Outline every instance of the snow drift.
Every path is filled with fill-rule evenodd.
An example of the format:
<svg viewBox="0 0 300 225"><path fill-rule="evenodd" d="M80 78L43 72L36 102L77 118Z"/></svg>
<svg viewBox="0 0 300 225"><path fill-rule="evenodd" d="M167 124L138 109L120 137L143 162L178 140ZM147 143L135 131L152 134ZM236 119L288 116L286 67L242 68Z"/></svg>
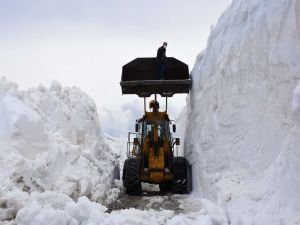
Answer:
<svg viewBox="0 0 300 225"><path fill-rule="evenodd" d="M25 207L20 210L16 218L17 225L48 225L51 220L51 224L60 225L101 225L103 224L108 225L113 224L117 225L121 224L140 225L146 225L150 224L161 225L176 225L181 224L212 225L216 224L221 225L228 225L226 215L223 210L219 208L209 201L197 199L197 201L193 200L194 205L191 206L192 201L181 201L185 208L191 208L189 213L175 215L173 211L162 209L158 211L154 210L144 210L144 211L132 208L118 211L114 211L111 213L106 213L107 208L106 207L91 201L85 196L79 198L77 202L75 202L66 195L53 192L46 192L42 193L33 193L29 202ZM162 196L156 198L163 200Z"/></svg>
<svg viewBox="0 0 300 225"><path fill-rule="evenodd" d="M125 158L126 141L122 138L115 138L101 133L96 107L92 100L84 93L77 88L62 88L59 83L53 82L49 89L42 86L25 91L19 91L16 84L9 82L2 78L0 84L0 223L8 225L45 225L50 223L54 225L103 224L170 224L228 225L228 221L225 211L211 201L198 198L183 196L177 196L183 213L177 214L173 211L162 208L153 210L151 204L158 205L171 196L153 196L144 210L132 209L119 210L108 213L105 205L116 201L122 191L122 182L114 180L114 185L111 185L115 176L119 162L124 162Z"/></svg>
<svg viewBox="0 0 300 225"><path fill-rule="evenodd" d="M92 200L100 202L104 200L106 189L105 185L110 185L113 181L115 168L117 164L115 155L105 141L100 129L100 125L95 104L90 97L77 88L62 88L59 83L53 82L49 89L42 86L24 91L19 91L16 84L8 82L3 77L0 81L0 221L6 219L13 218L18 210L24 206L29 198L29 193L36 192L53 191L63 193L71 197L75 200L81 196L88 196Z"/></svg>
<svg viewBox="0 0 300 225"><path fill-rule="evenodd" d="M185 153L193 164L194 184L194 189L203 196L226 208L231 224L300 224L300 202L299 198L300 180L298 173L300 169L300 154L299 150L300 142L299 86L300 74L300 0L234 0L232 4L220 18L217 25L211 32L206 50L199 54L192 72L193 86L188 105L188 112L185 139Z"/></svg>

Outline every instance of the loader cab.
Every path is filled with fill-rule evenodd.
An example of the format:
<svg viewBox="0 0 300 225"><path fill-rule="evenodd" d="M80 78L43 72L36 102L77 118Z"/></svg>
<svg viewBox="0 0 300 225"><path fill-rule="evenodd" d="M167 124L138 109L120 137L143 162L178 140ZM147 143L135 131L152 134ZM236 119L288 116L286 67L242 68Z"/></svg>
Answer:
<svg viewBox="0 0 300 225"><path fill-rule="evenodd" d="M166 137L168 137L172 134L170 134L169 123L168 121L154 121L156 122L150 121L144 121L143 124L143 138L150 137L154 138L153 137L155 128L157 131L157 136L162 139Z"/></svg>
<svg viewBox="0 0 300 225"><path fill-rule="evenodd" d="M135 131L138 135L140 139L140 142L142 145L145 139L151 140L153 141L157 139L161 142L165 140L169 141L170 143L172 136L170 126L173 126L173 131L175 134L174 126L171 122L167 113L167 107L165 111L159 111L160 107L155 95L155 99L153 100L149 103L149 107L150 111L146 111L146 106L144 110L145 112L144 116L140 119L135 122L137 122L135 126ZM146 105L146 101L144 104Z"/></svg>
<svg viewBox="0 0 300 225"><path fill-rule="evenodd" d="M155 137L155 132L157 136L157 137L160 142L165 141L171 142L172 137L171 126L173 127L176 124L171 124L171 121L167 120L156 120L158 121L144 120L142 119L138 121L137 120L135 132L138 134L139 138L139 143L143 144L144 140L147 139L153 141L154 141Z"/></svg>

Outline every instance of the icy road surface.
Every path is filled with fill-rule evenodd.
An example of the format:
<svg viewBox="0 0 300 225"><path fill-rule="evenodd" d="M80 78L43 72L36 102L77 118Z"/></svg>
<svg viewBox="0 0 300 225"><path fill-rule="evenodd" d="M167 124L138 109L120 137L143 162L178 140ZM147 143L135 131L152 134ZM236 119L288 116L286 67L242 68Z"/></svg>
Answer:
<svg viewBox="0 0 300 225"><path fill-rule="evenodd" d="M15 193L2 204L3 208L0 215L4 216L13 211L18 207L18 200L22 199L26 203L24 207L19 210L15 219L5 220L0 224L13 225L49 225L49 221L54 225L111 225L115 224L146 225L150 224L161 225L173 225L178 224L187 225L191 224L206 225L225 225L229 224L226 214L224 210L208 200L202 199L194 195L168 195L162 196L158 195L154 196L130 196L123 194L107 207L100 203L93 202L84 196L75 201L66 195L61 193L47 191L42 193L35 192L28 196L23 196L24 192Z"/></svg>
<svg viewBox="0 0 300 225"><path fill-rule="evenodd" d="M107 205L106 204L107 209L106 213L110 213L112 219L117 215L125 216L121 223L136 224L178 224L182 224L183 225L188 224L211 225L222 225L229 224L227 216L224 210L218 207L211 202L194 195L174 195L171 193L160 193L157 185L143 184L143 192L141 195L131 196L123 192L121 192L118 198L113 202Z"/></svg>
<svg viewBox="0 0 300 225"><path fill-rule="evenodd" d="M183 213L184 210L180 202L181 199L186 198L186 195L173 195L170 193L163 193L159 192L159 189L157 185L151 185L143 184L143 192L141 195L131 196L125 193L121 193L118 199L110 204L107 205L108 211L109 212L116 210L135 208L141 210L151 210L149 209L158 210L169 210L174 211L174 214L178 214Z"/></svg>

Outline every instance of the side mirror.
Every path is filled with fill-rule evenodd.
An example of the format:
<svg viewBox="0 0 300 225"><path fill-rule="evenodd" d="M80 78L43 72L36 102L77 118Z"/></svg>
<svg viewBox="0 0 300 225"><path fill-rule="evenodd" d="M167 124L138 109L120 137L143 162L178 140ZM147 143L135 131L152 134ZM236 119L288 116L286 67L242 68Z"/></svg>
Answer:
<svg viewBox="0 0 300 225"><path fill-rule="evenodd" d="M139 130L139 124L137 124L139 123L135 124L135 132L138 132Z"/></svg>
<svg viewBox="0 0 300 225"><path fill-rule="evenodd" d="M173 125L172 129L173 127L173 131L175 134L176 130L176 125L174 123Z"/></svg>
<svg viewBox="0 0 300 225"><path fill-rule="evenodd" d="M175 144L178 145L180 145L180 138L176 138L175 140Z"/></svg>
<svg viewBox="0 0 300 225"><path fill-rule="evenodd" d="M138 138L134 138L133 143L135 145L139 145L139 141Z"/></svg>

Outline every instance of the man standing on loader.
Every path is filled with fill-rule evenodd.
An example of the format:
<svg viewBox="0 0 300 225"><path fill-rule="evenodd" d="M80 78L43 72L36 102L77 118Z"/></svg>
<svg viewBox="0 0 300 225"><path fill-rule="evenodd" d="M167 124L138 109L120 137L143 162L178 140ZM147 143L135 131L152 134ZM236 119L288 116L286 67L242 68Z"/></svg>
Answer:
<svg viewBox="0 0 300 225"><path fill-rule="evenodd" d="M156 62L158 69L158 79L162 80L163 78L164 80L164 73L167 60L166 54L167 42L164 42L162 46L157 50Z"/></svg>

